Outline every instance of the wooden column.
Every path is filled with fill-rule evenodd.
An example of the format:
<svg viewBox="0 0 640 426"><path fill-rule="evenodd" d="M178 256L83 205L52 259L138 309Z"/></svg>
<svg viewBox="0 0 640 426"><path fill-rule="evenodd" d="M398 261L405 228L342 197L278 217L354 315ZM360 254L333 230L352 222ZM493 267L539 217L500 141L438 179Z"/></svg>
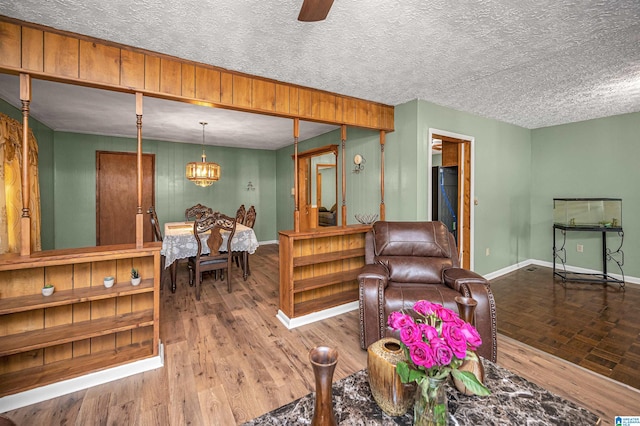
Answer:
<svg viewBox="0 0 640 426"><path fill-rule="evenodd" d="M31 222L29 204L30 206L30 198L29 163L29 116L31 96L31 78L29 74L20 74L20 97L22 105L23 122L22 127L22 189L22 214L20 224L21 235L20 236L20 254L28 257L31 253Z"/></svg>
<svg viewBox="0 0 640 426"><path fill-rule="evenodd" d="M380 138L381 160L381 169L380 180L381 191L380 214L380 220L385 221L385 214L384 191L384 151L386 136L386 132L382 130L380 132Z"/></svg>
<svg viewBox="0 0 640 426"><path fill-rule="evenodd" d="M347 227L347 217L346 194L346 153L345 149L346 133L346 125L342 124L341 127L341 144L342 166L342 209L341 213L342 221L342 227Z"/></svg>
<svg viewBox="0 0 640 426"><path fill-rule="evenodd" d="M298 161L298 152L299 130L299 119L294 117L293 137L294 135L294 199L295 203L294 214L294 232L300 232L300 223L299 200Z"/></svg>
<svg viewBox="0 0 640 426"><path fill-rule="evenodd" d="M142 167L142 126L143 104L143 97L142 93L138 92L136 94L136 114L137 136L137 200L136 223L136 248L143 248L144 238L144 219L142 207L142 190L143 186Z"/></svg>

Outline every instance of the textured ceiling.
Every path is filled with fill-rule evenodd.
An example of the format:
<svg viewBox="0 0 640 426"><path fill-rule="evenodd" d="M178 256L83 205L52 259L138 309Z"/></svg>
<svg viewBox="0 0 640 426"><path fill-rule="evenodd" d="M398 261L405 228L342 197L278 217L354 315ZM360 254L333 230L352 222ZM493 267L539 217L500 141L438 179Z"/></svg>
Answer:
<svg viewBox="0 0 640 426"><path fill-rule="evenodd" d="M298 0L184 0L180 1L158 0L49 0L19 0L2 6L0 14L238 71L393 105L418 99L529 128L536 128L631 112L640 111L640 1L636 0L477 0L469 1L431 0L336 0L325 22L303 23L296 20L302 2Z"/></svg>

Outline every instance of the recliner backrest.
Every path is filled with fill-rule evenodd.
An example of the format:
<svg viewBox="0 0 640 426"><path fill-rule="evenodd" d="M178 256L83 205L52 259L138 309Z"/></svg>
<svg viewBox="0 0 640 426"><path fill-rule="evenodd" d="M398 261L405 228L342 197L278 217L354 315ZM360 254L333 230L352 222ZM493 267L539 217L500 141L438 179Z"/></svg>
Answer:
<svg viewBox="0 0 640 426"><path fill-rule="evenodd" d="M410 256L443 257L451 258L455 248L450 247L449 233L445 225L440 222L386 222L378 221L373 226L373 230L375 238L375 253L379 256Z"/></svg>
<svg viewBox="0 0 640 426"><path fill-rule="evenodd" d="M367 253L367 260L385 265L389 271L390 281L398 283L442 283L442 271L447 268L459 266L458 258L454 239L442 222L392 222L380 221L375 223L372 228L372 236L367 239L367 252L372 248L368 246L373 245L373 253Z"/></svg>

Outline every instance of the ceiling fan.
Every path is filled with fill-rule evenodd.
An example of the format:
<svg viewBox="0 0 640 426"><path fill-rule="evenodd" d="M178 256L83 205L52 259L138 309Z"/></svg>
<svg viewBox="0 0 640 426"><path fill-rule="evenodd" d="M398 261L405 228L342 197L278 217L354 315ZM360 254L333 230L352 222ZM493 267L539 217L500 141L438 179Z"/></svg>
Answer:
<svg viewBox="0 0 640 426"><path fill-rule="evenodd" d="M333 3L333 0L304 0L298 17L298 21L311 22L321 21L326 18Z"/></svg>

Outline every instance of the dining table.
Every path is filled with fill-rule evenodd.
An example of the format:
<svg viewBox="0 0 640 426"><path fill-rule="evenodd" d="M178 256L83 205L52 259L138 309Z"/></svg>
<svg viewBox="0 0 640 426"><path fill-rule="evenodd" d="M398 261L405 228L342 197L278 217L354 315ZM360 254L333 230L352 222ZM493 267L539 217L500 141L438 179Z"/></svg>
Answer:
<svg viewBox="0 0 640 426"><path fill-rule="evenodd" d="M171 274L171 286L172 292L176 292L177 260L196 257L198 248L196 239L193 230L193 221L184 221L180 222L165 222L161 253L165 258L165 268L170 268ZM254 229L237 223L235 232L231 242L231 248L233 252L242 253L243 259L243 278L246 280L250 272L248 265L248 254L254 254L259 245ZM211 231L199 234L202 244L202 253L209 254L209 248L206 242L210 235ZM230 232L223 230L219 230L223 240L219 250L226 251L227 243Z"/></svg>

